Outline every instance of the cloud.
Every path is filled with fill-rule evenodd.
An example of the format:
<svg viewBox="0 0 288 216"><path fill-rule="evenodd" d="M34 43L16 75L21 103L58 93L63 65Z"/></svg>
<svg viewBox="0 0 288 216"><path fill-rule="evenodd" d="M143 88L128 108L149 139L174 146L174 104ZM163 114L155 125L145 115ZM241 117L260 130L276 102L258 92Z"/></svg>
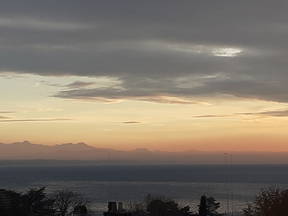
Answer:
<svg viewBox="0 0 288 216"><path fill-rule="evenodd" d="M222 118L236 116L246 115L250 116L259 116L276 117L288 117L288 110L276 110L272 111L255 112L237 113L224 115L210 114L205 115L201 115L193 116L193 118Z"/></svg>
<svg viewBox="0 0 288 216"><path fill-rule="evenodd" d="M201 115L193 116L193 118L216 118L229 117L233 115L219 115L209 114L211 115L207 114L209 115Z"/></svg>
<svg viewBox="0 0 288 216"><path fill-rule="evenodd" d="M52 118L50 119L8 119L0 120L0 123L11 122L44 122L59 121L68 121L73 119L63 118Z"/></svg>
<svg viewBox="0 0 288 216"><path fill-rule="evenodd" d="M65 85L65 87L72 88L81 88L90 86L96 84L93 82L86 82L80 81L77 81L73 82L69 84Z"/></svg>
<svg viewBox="0 0 288 216"><path fill-rule="evenodd" d="M136 121L126 121L121 123L125 124L140 124L142 122Z"/></svg>
<svg viewBox="0 0 288 216"><path fill-rule="evenodd" d="M0 46L0 72L11 71L19 74L28 73L46 76L74 76L95 78L100 77L112 77L122 81L118 87L96 88L88 83L74 83L59 91L55 96L62 98L111 101L128 99L170 103L193 103L203 97L230 95L238 97L283 102L288 102L287 89L288 46L286 40L288 33L288 4L284 1L256 0L252 2L244 1L231 2L226 0L212 1L194 1L186 0L179 2L171 0L161 0L137 2L132 0L115 1L89 1L84 4L78 0L49 1L41 2L34 0L28 0L20 4L15 0L5 0L1 2L0 15L0 29L1 33ZM173 96L174 100L166 99Z"/></svg>
<svg viewBox="0 0 288 216"><path fill-rule="evenodd" d="M0 111L0 113L4 114L15 113L14 111Z"/></svg>
<svg viewBox="0 0 288 216"><path fill-rule="evenodd" d="M186 97L178 97L181 95L166 95L167 93L162 94L162 95L153 90L152 88L148 89L139 89L135 88L133 92L124 88L100 88L84 89L84 88L68 90L64 90L59 92L53 96L62 98L71 99L87 100L94 101L115 102L123 100L136 100L140 101L153 102L171 104L205 104L204 102L196 100Z"/></svg>
<svg viewBox="0 0 288 216"><path fill-rule="evenodd" d="M4 116L0 116L0 119L9 119L9 117Z"/></svg>
<svg viewBox="0 0 288 216"><path fill-rule="evenodd" d="M278 117L288 117L288 110L280 110L276 111L272 111L258 112L253 113L253 112L245 113L241 113L239 114L246 115L256 115L263 116Z"/></svg>

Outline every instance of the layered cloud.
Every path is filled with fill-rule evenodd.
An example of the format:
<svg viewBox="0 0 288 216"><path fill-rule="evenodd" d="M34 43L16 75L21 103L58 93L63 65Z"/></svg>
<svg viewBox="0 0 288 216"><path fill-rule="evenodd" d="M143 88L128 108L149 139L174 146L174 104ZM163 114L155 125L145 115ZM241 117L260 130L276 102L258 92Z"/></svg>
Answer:
<svg viewBox="0 0 288 216"><path fill-rule="evenodd" d="M91 82L77 82L64 86L54 97L90 100L116 101L124 99L140 100L165 103L178 103L189 104L202 102L201 98L228 95L246 98L255 98L265 100L287 102L287 82L288 78L287 67L288 49L287 45L288 27L287 2L283 0L231 1L226 0L214 1L203 0L203 1L186 0L179 2L170 0L140 1L127 0L121 1L99 0L82 2L74 0L52 1L44 1L28 0L22 3L14 0L2 1L0 12L0 71L5 72L28 73L49 76L67 76L104 77L119 81L117 85L96 86Z"/></svg>

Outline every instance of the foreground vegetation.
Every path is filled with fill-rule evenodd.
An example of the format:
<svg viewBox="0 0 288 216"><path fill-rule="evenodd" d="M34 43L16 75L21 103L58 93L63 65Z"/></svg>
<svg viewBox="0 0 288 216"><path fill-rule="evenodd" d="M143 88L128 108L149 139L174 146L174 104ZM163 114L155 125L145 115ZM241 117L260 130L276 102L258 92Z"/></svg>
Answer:
<svg viewBox="0 0 288 216"><path fill-rule="evenodd" d="M0 189L0 215L3 216L84 216L93 215L93 213L88 207L89 201L79 194L69 190L60 190L48 195L44 186L43 188L30 189L24 193L20 193L10 190ZM192 212L190 206L181 206L173 200L163 197L157 197L148 195L143 202L130 204L128 209L114 212L106 212L105 215L110 216L219 216L224 215L217 212L221 205L212 197L202 196L197 207L198 211L196 212ZM250 203L243 211L243 216L288 216L288 190L281 190L278 188L270 188L261 191L256 197L253 203Z"/></svg>
<svg viewBox="0 0 288 216"><path fill-rule="evenodd" d="M269 189L262 190L256 197L254 202L250 204L249 204L247 208L243 210L245 216L287 216L288 214L288 190L282 190L278 188L267 188Z"/></svg>
<svg viewBox="0 0 288 216"><path fill-rule="evenodd" d="M19 193L14 191L8 190L0 190L0 215L3 216L57 216L80 215L88 215L87 202L80 194L67 190L61 190L54 193L48 196L45 191L45 187L37 189L31 189L24 193Z"/></svg>

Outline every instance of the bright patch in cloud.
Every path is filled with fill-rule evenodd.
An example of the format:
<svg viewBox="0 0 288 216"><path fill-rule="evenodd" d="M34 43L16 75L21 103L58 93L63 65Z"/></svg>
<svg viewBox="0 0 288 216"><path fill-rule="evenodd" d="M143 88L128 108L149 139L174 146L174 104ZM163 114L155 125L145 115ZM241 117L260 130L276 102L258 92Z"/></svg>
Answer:
<svg viewBox="0 0 288 216"><path fill-rule="evenodd" d="M150 41L145 43L146 46L149 46L154 49L158 46L158 49L167 49L171 51L194 54L203 54L216 56L223 57L235 57L242 53L243 51L242 49L233 47L224 47L207 44L203 44L183 43L176 43L164 41Z"/></svg>
<svg viewBox="0 0 288 216"><path fill-rule="evenodd" d="M242 53L244 51L238 48L217 48L213 50L212 53L214 56L225 57L235 57Z"/></svg>

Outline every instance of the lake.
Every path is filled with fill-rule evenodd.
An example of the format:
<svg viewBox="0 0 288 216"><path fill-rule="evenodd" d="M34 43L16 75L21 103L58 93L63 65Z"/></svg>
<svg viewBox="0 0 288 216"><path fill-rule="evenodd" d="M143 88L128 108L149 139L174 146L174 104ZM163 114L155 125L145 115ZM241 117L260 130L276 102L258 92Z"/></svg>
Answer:
<svg viewBox="0 0 288 216"><path fill-rule="evenodd" d="M238 212L250 202L261 189L273 186L278 186L284 188L288 188L288 165L103 165L83 164L79 165L59 164L55 165L35 164L24 165L16 164L10 165L9 163L0 165L0 188L7 188L22 191L26 190L30 187L46 186L49 193L60 189L67 188L81 193L91 201L90 206L100 214L106 209L106 203L109 201L122 201L127 204L131 202L140 202L147 194L158 195L162 195L176 200L182 205L191 205L196 212L200 196L204 194L215 197L221 204L221 211L232 211Z"/></svg>

